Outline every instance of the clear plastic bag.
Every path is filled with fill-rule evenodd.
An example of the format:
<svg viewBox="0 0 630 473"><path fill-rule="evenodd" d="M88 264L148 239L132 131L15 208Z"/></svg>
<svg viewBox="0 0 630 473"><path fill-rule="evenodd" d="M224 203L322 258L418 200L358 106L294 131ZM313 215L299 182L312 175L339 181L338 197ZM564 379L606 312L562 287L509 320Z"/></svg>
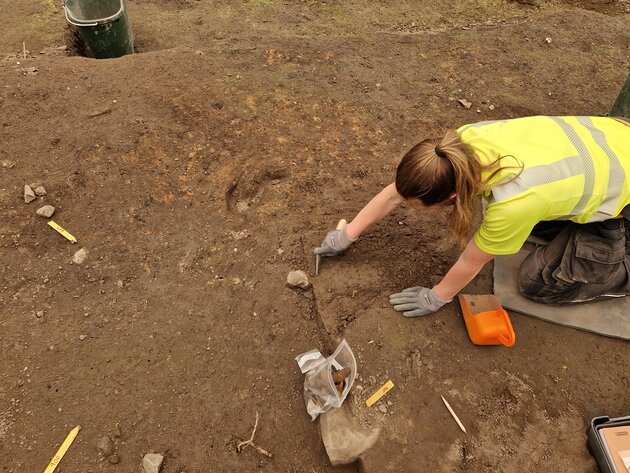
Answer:
<svg viewBox="0 0 630 473"><path fill-rule="evenodd" d="M317 351L313 350L298 356L296 360L302 371L306 373L304 384L304 394L307 410L313 420L330 409L340 407L348 394L357 374L357 365L353 352L344 338L330 358L324 358L320 353L318 358ZM348 368L350 372L343 380L343 390L339 392L333 380L333 373L344 369ZM308 365L304 362L309 359ZM304 368L309 368L305 372Z"/></svg>

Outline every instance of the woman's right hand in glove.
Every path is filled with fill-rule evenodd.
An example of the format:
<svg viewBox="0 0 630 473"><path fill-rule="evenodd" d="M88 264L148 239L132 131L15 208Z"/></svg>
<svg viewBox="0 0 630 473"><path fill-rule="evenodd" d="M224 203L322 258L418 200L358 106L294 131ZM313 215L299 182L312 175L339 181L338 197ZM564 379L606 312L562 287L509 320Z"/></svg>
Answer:
<svg viewBox="0 0 630 473"><path fill-rule="evenodd" d="M320 247L314 248L314 254L322 256L337 256L343 253L355 240L351 240L348 236L346 232L347 225L345 225L340 229L332 230L328 232Z"/></svg>

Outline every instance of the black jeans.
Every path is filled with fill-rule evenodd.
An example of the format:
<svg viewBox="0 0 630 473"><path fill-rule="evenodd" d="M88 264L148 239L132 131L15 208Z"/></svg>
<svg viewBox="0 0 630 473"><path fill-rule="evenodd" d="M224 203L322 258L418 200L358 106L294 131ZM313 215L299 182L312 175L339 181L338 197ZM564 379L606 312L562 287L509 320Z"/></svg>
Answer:
<svg viewBox="0 0 630 473"><path fill-rule="evenodd" d="M630 219L630 209L626 208L622 213L625 218L613 219L605 221L586 224L567 223L554 229L559 230L546 247L540 247L530 253L521 264L518 280L519 288L522 295L536 302L558 304L573 302L581 302L609 297L616 297L630 294Z"/></svg>

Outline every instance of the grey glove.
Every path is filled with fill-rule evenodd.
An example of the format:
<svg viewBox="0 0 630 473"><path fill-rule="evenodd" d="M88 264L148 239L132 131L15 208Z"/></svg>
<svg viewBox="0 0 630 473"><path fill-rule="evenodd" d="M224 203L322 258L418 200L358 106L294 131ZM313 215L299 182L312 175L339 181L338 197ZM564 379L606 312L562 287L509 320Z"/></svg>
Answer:
<svg viewBox="0 0 630 473"><path fill-rule="evenodd" d="M338 256L350 246L355 240L351 240L346 233L346 225L342 229L329 231L326 236L320 247L314 248L314 254L322 256Z"/></svg>
<svg viewBox="0 0 630 473"><path fill-rule="evenodd" d="M420 286L404 289L402 293L397 293L390 296L389 301L394 307L395 311L402 311L405 317L414 317L426 315L437 311L444 305L451 300L445 301L439 298L433 289Z"/></svg>

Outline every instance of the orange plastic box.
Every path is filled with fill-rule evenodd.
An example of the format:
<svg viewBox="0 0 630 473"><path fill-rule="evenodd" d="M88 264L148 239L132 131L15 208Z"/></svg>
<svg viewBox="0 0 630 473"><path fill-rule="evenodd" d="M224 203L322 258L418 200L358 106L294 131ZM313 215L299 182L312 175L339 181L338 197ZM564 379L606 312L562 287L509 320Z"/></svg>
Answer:
<svg viewBox="0 0 630 473"><path fill-rule="evenodd" d="M497 345L502 344L508 347L514 346L516 340L515 333L508 315L501 305L499 299L493 295L470 295L460 294L458 297L470 339L475 345Z"/></svg>

